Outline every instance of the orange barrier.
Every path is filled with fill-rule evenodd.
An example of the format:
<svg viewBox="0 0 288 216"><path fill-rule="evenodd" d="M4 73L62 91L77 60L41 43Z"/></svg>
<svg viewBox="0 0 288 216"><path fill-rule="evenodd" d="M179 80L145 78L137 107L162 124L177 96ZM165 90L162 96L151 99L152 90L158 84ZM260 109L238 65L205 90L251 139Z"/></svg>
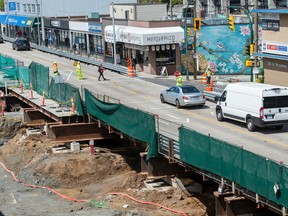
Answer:
<svg viewBox="0 0 288 216"><path fill-rule="evenodd" d="M202 84L205 85L206 85L207 81L206 78L206 74L205 72L202 76Z"/></svg>
<svg viewBox="0 0 288 216"><path fill-rule="evenodd" d="M208 86L206 86L206 91L212 91L213 90L214 82L212 77L211 76L210 85Z"/></svg>
<svg viewBox="0 0 288 216"><path fill-rule="evenodd" d="M131 66L129 67L128 68L128 76L130 77L134 77L134 71L132 66Z"/></svg>

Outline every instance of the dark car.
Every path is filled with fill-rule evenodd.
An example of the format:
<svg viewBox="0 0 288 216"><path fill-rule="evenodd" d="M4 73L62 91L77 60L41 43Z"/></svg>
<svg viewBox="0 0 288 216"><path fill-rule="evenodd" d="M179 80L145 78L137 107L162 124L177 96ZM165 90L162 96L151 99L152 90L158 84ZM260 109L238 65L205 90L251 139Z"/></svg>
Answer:
<svg viewBox="0 0 288 216"><path fill-rule="evenodd" d="M16 49L17 51L22 50L30 50L30 45L29 41L25 38L18 38L12 43L12 47L14 51Z"/></svg>
<svg viewBox="0 0 288 216"><path fill-rule="evenodd" d="M4 40L2 36L0 34L0 43L4 43Z"/></svg>

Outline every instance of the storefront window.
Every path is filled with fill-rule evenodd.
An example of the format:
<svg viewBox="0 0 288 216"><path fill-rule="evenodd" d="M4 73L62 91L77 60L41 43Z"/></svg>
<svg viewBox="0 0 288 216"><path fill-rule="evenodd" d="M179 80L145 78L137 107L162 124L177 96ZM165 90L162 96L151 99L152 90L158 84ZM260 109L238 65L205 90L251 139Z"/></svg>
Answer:
<svg viewBox="0 0 288 216"><path fill-rule="evenodd" d="M106 45L105 49L106 51L106 55L111 56L113 55L113 48L111 43L106 43L105 47Z"/></svg>
<svg viewBox="0 0 288 216"><path fill-rule="evenodd" d="M156 66L162 66L171 65L175 65L176 63L176 55L175 50L169 49L168 51L167 49L165 50L159 49L159 51L156 51Z"/></svg>

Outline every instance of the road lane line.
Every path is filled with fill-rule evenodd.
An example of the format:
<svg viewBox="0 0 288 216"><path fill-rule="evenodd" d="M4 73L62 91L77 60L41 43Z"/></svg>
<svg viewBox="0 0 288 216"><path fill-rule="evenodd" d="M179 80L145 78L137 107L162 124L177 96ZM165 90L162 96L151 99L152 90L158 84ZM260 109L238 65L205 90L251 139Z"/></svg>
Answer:
<svg viewBox="0 0 288 216"><path fill-rule="evenodd" d="M169 114L165 114L168 116L175 119L180 119L177 117L173 116Z"/></svg>

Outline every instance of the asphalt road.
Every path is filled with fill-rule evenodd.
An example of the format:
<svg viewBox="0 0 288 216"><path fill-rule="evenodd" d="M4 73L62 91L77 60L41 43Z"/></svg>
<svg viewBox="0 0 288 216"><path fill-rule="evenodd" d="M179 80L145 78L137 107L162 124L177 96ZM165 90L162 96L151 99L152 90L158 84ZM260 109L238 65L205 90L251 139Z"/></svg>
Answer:
<svg viewBox="0 0 288 216"><path fill-rule="evenodd" d="M154 76L139 72L137 77L132 78L112 72L106 70L104 74L106 81L98 81L98 68L90 65L82 65L84 80L79 81L73 65L73 61L60 57L41 52L36 50L28 51L13 51L10 43L7 42L1 45L0 53L6 55L24 62L24 66L28 66L33 61L50 67L50 73L52 77L52 64L55 60L58 64L60 73L64 76L65 81L71 83L76 86L86 88L93 92L119 99L121 103L131 107L141 109L150 113L159 115L166 133L177 137L177 125L182 124L197 131L225 141L235 145L241 146L245 149L273 160L278 161L283 161L287 166L288 162L287 154L288 152L288 126L283 127L280 131L272 128L260 129L255 132L249 132L244 124L231 121L217 122L215 115L215 104L207 101L206 106L201 108L197 107L193 108L176 109L174 106L167 104L162 104L159 99L159 92L175 84L175 77L170 77L166 78ZM201 82L192 80L188 81L184 79L184 84L189 83L194 84L201 89ZM69 79L67 79L71 71L73 72Z"/></svg>

